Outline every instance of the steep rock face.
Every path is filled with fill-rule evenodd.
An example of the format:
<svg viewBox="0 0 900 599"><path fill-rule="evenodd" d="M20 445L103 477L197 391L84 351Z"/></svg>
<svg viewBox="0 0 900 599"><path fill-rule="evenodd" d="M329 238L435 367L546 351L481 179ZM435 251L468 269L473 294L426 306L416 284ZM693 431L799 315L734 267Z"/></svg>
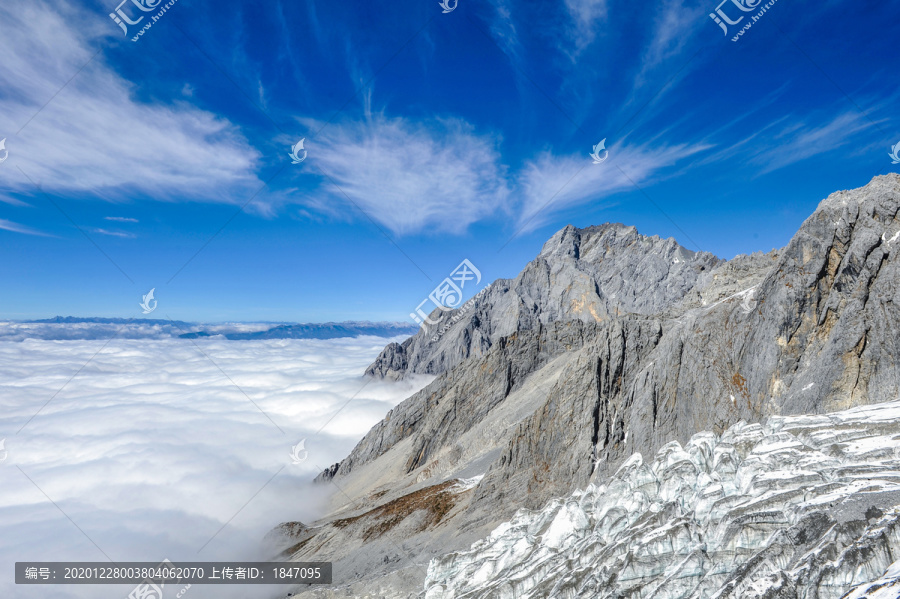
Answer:
<svg viewBox="0 0 900 599"><path fill-rule="evenodd" d="M662 328L657 321L616 320L603 327L605 334L573 355L553 387L548 391L545 403L528 418L518 424L512 432L506 449L493 464L476 490L475 503L489 505L507 503L532 508L539 507L550 498L564 494L576 486L584 486L596 468L591 458L596 447L605 447L620 458L625 449L624 407L620 405L623 390L631 386L644 358L656 347L662 335Z"/></svg>
<svg viewBox="0 0 900 599"><path fill-rule="evenodd" d="M618 356L620 360L635 364L659 338L661 331L657 323L624 319L610 324L593 324L580 321L538 323L534 330L526 330L498 339L482 356L451 370L442 377L438 386L430 385L397 406L361 440L348 457L330 471L323 472L317 480L323 481L332 477L349 474L355 467L369 463L403 440L410 438L412 450L405 462L405 470L409 472L424 465L438 449L451 445L463 434L483 421L486 415L515 390L534 372L540 369L555 357L571 352L586 345L607 344L631 354ZM626 346L626 339L629 335L643 337Z"/></svg>
<svg viewBox="0 0 900 599"><path fill-rule="evenodd" d="M897 327L900 322L897 287L900 276L899 244L900 176L880 177L864 189L832 194L804 224L755 288L709 306L690 309L674 320L625 401L632 405L627 423L637 446L653 445L662 438L685 440L694 430L718 430L741 418L758 421L766 415L824 412L892 399L900 394Z"/></svg>
<svg viewBox="0 0 900 599"><path fill-rule="evenodd" d="M481 355L498 339L548 322L574 320L601 322L625 313L668 319L676 329L661 352L669 361L659 374L672 374L671 368L682 353L697 376L683 382L686 388L714 373L721 384L711 392L733 387L761 414L773 412L759 405L765 397L788 412L809 411L822 402L827 410L893 397L899 388L897 367L884 357L896 355L897 296L900 238L898 175L885 175L860 189L832 194L802 226L786 248L771 258L741 256L724 263L708 254L687 252L673 241L642 237L631 227L608 225L580 230L568 226L546 243L540 255L513 281L498 281L470 312L436 342L430 342L430 333L421 331L402 344L390 344L366 372L376 376L401 376L406 372L443 373L473 355ZM801 391L809 383L816 383L813 390ZM711 364L720 353L727 359Z"/></svg>
<svg viewBox="0 0 900 599"><path fill-rule="evenodd" d="M896 398L900 393L896 326L900 325L900 306L895 302L900 263L890 246L900 238L900 178L884 177L859 191L834 194L806 221L790 244L774 258L760 281L753 287L706 305L692 306L686 297L679 316L657 318L664 334L617 385L607 384L599 394L590 371L616 372L619 366L604 346L586 348L572 369L582 372L580 380L550 393L546 404L511 437L505 456L526 456L494 463L476 493L476 498L498 497L517 488L510 482L530 478L527 489L542 489L550 463L567 473L585 472L592 458L600 460L598 472L606 475L637 447L650 452L673 439L683 442L698 430L720 431L737 420L759 421L770 414L818 413ZM592 445L574 442L579 451L565 453L547 439L559 439L550 431L562 427L577 428L582 440L592 434ZM716 278L729 268L727 264L711 272ZM548 497L539 491L529 505ZM559 412L572 417L554 419Z"/></svg>
<svg viewBox="0 0 900 599"><path fill-rule="evenodd" d="M409 556L460 549L476 532L489 530L524 505L535 509L590 482L601 484L636 450L648 457L673 440L684 444L700 429L718 434L737 421L758 422L773 414L820 413L893 399L900 395L896 328L900 325L897 297L900 262L894 247L900 248L900 175L877 177L866 188L833 194L821 204L784 249L723 262L707 254L692 254L668 240L641 237L631 228L615 225L559 231L514 281L496 281L470 312L434 343L422 332L400 345L390 345L368 371L372 375L400 377L407 372L441 373L433 383L401 404L369 432L346 459L320 475L319 481L339 484L331 518L354 517L430 485L484 475L441 526L439 541L423 537ZM364 543L352 551L336 545L322 546L336 560L345 560L365 575L374 571ZM401 545L407 539L399 534L390 540Z"/></svg>
<svg viewBox="0 0 900 599"><path fill-rule="evenodd" d="M706 432L694 435L684 447L675 441L666 445L647 463L636 453L607 481L553 501L539 511L523 510L469 549L432 559L425 586L427 599L545 598L550 597L690 599L769 598L781 599L863 597L862 588L896 588L897 572L873 583L897 558L900 542L900 401L823 416L772 417L766 425L738 423L719 436Z"/></svg>

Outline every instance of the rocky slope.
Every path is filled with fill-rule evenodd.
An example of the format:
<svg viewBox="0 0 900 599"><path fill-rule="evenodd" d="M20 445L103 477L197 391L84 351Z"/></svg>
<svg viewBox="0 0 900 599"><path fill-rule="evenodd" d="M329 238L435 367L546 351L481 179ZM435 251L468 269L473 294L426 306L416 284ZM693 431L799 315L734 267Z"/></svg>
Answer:
<svg viewBox="0 0 900 599"><path fill-rule="evenodd" d="M330 596L364 596L375 588L393 589L391 596L404 597L420 588L426 558L466 547L522 508L541 509L547 502L610 476L637 450L648 458L672 441L685 443L700 430L720 434L736 421L761 422L769 415L816 414L895 399L900 389L896 328L900 315L895 299L900 270L900 175L886 175L857 190L835 193L822 202L784 249L723 261L709 254L689 252L671 240L643 236L623 225L562 229L545 244L539 256L513 280L499 280L436 342L430 329L386 348L367 373L396 379L411 373L439 374L433 383L395 408L369 432L345 460L323 472L318 479L337 488L328 518L303 532L304 545L291 552L293 558L334 559L337 567L360 575L360 582L335 579L346 587L321 593ZM409 499L417 493L448 499L435 489L455 479L478 479L453 497L452 506L436 509ZM442 513L438 520L427 515L432 508ZM352 527L335 525L351 518Z"/></svg>

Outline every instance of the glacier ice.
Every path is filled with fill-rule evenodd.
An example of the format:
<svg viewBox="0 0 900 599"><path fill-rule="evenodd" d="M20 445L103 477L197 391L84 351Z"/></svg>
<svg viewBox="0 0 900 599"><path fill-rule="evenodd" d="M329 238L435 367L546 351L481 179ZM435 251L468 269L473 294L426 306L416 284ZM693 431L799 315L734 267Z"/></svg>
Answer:
<svg viewBox="0 0 900 599"><path fill-rule="evenodd" d="M900 401L814 416L771 417L764 425L739 422L719 436L708 432L695 434L685 446L673 441L660 449L650 462L636 452L610 478L553 501L538 511L522 510L469 549L431 559L423 595L428 599L559 599L588 598L679 599L828 599L897 598L900 594L900 428Z"/></svg>
<svg viewBox="0 0 900 599"><path fill-rule="evenodd" d="M900 559L891 565L882 577L872 582L859 585L846 595L846 599L897 599L900 595Z"/></svg>

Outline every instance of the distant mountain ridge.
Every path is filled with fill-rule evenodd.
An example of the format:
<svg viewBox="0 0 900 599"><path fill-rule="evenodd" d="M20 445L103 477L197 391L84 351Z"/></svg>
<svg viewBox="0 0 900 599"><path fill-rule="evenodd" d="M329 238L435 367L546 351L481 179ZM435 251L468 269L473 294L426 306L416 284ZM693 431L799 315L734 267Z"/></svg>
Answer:
<svg viewBox="0 0 900 599"><path fill-rule="evenodd" d="M366 336L391 337L407 334L413 334L420 329L415 324L382 322L378 323L360 322L328 322L325 323L284 324L276 326L264 331L224 333L224 337L230 340L285 339L325 339ZM179 338L194 338L211 335L202 331L181 334Z"/></svg>
<svg viewBox="0 0 900 599"><path fill-rule="evenodd" d="M192 339L218 337L230 340L294 339L330 339L365 336L392 337L412 334L419 330L417 326L411 323L353 321L317 323L232 323L204 324L158 319L131 319L117 318L57 316L49 319L0 322L0 340L20 341L26 338L52 340L84 340L114 336L127 339L156 339L171 338Z"/></svg>
<svg viewBox="0 0 900 599"><path fill-rule="evenodd" d="M126 323L152 325L161 323L184 326L192 326L191 324L183 321L172 321L161 319L138 319L94 317L55 316L54 318L14 321L29 324L128 324Z"/></svg>

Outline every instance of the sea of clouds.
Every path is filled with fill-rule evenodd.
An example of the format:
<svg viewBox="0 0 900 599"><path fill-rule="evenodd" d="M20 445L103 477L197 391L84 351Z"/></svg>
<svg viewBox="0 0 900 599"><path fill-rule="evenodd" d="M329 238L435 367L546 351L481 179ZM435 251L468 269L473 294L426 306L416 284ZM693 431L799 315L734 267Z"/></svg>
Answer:
<svg viewBox="0 0 900 599"><path fill-rule="evenodd" d="M0 439L6 439L0 467L0 596L30 598L125 598L134 586L14 586L13 561L163 561L265 560L272 557L272 546L262 540L281 521L311 521L319 515L326 495L337 491L330 485L310 485L315 473L345 457L360 438L395 405L429 382L430 376L397 383L362 378L364 369L391 338L364 337L326 340L121 339L0 341ZM287 587L193 585L184 598L285 597ZM306 459L295 465L291 448L305 438ZM166 597L182 589L168 587Z"/></svg>

